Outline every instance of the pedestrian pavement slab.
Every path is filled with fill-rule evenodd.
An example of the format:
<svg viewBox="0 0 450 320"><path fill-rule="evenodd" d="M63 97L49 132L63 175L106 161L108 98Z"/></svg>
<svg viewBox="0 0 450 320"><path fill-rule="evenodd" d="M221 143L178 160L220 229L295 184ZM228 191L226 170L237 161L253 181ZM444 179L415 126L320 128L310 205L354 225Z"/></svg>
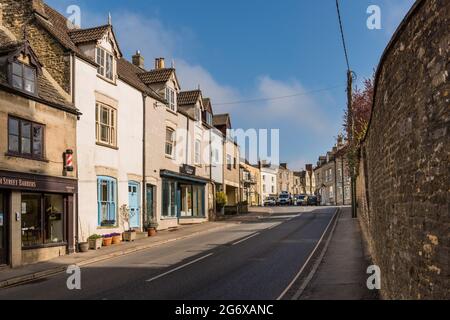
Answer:
<svg viewBox="0 0 450 320"><path fill-rule="evenodd" d="M316 273L300 298L302 300L371 300L378 299L378 292L370 291L367 287L367 280L369 276L366 272L368 267L372 265L370 257L366 253L362 234L358 220L351 217L351 208L341 208L342 212L335 229L333 236L323 259Z"/></svg>

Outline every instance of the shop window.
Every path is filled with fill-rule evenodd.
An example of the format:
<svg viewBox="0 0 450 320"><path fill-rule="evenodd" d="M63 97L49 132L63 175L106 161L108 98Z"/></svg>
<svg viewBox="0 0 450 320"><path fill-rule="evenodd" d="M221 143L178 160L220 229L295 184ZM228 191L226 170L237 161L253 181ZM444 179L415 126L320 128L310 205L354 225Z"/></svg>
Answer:
<svg viewBox="0 0 450 320"><path fill-rule="evenodd" d="M104 145L113 147L117 147L117 113L115 109L109 106L96 102L96 139L97 143Z"/></svg>
<svg viewBox="0 0 450 320"><path fill-rule="evenodd" d="M41 246L47 244L58 244L64 242L64 225L65 221L64 216L64 198L62 195L42 194L36 194L24 193L22 196L21 206L22 222L22 245L24 248Z"/></svg>
<svg viewBox="0 0 450 320"><path fill-rule="evenodd" d="M43 141L44 135L44 126L39 124L9 116L8 123L8 151L11 155L15 155L38 159L43 159L44 150L43 152L44 145Z"/></svg>
<svg viewBox="0 0 450 320"><path fill-rule="evenodd" d="M164 182L163 180L162 193L162 216L168 218L172 218L177 217L177 212L176 187L176 183L172 181L169 181L165 180Z"/></svg>
<svg viewBox="0 0 450 320"><path fill-rule="evenodd" d="M98 177L98 218L99 226L104 227L113 227L117 225L117 183L116 179L108 177Z"/></svg>

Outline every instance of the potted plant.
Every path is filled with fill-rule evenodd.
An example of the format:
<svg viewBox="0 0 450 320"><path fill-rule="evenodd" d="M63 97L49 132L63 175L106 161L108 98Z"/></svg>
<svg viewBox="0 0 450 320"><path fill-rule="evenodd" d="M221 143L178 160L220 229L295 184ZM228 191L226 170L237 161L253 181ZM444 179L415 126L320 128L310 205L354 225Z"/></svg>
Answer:
<svg viewBox="0 0 450 320"><path fill-rule="evenodd" d="M87 242L83 242L79 243L79 252L81 253L85 253L89 251L89 243Z"/></svg>
<svg viewBox="0 0 450 320"><path fill-rule="evenodd" d="M130 221L133 216L130 212L130 208L126 205L122 205L120 209L120 213L123 221L128 224L128 231L123 232L123 240L127 242L132 242L136 240L136 236L137 236L136 230L132 229L131 226Z"/></svg>
<svg viewBox="0 0 450 320"><path fill-rule="evenodd" d="M103 237L99 235L95 234L96 235L92 235L88 238L89 248L91 250L96 250L101 249L103 242Z"/></svg>
<svg viewBox="0 0 450 320"><path fill-rule="evenodd" d="M152 218L151 220L147 222L146 227L147 232L149 237L153 237L157 235L157 230L159 226L159 224L155 221Z"/></svg>
<svg viewBox="0 0 450 320"><path fill-rule="evenodd" d="M112 245L112 241L113 239L111 235L109 234L103 236L103 245L104 247L108 247Z"/></svg>
<svg viewBox="0 0 450 320"><path fill-rule="evenodd" d="M120 244L122 241L122 234L118 233L113 233L112 235L111 233L112 239L112 244L115 245Z"/></svg>
<svg viewBox="0 0 450 320"><path fill-rule="evenodd" d="M224 215L224 209L226 206L228 202L227 195L223 192L218 192L216 195L216 203L217 211L221 213L220 214Z"/></svg>

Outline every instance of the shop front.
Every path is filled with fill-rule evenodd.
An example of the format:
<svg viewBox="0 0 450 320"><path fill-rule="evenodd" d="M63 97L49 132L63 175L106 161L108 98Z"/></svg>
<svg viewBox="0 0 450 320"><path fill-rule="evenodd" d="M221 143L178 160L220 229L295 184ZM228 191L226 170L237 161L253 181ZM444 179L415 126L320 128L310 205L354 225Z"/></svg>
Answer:
<svg viewBox="0 0 450 320"><path fill-rule="evenodd" d="M207 208L206 197L207 185L210 180L195 176L195 174L182 173L178 173L167 171L161 171L162 185L162 210L161 219L176 219L179 224L199 223L207 220L206 209Z"/></svg>
<svg viewBox="0 0 450 320"><path fill-rule="evenodd" d="M75 251L75 237L74 198L77 191L77 184L76 179L60 178L4 171L0 171L0 265L8 265L15 267L52 259Z"/></svg>

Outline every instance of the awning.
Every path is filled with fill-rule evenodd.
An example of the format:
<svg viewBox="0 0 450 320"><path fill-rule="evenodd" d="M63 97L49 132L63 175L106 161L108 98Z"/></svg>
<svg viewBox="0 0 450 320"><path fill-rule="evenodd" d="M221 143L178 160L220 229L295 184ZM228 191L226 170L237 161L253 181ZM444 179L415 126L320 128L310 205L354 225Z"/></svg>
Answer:
<svg viewBox="0 0 450 320"><path fill-rule="evenodd" d="M162 178L166 178L178 180L201 184L206 184L210 182L210 180L205 178L178 173L166 170L161 170L160 175Z"/></svg>

